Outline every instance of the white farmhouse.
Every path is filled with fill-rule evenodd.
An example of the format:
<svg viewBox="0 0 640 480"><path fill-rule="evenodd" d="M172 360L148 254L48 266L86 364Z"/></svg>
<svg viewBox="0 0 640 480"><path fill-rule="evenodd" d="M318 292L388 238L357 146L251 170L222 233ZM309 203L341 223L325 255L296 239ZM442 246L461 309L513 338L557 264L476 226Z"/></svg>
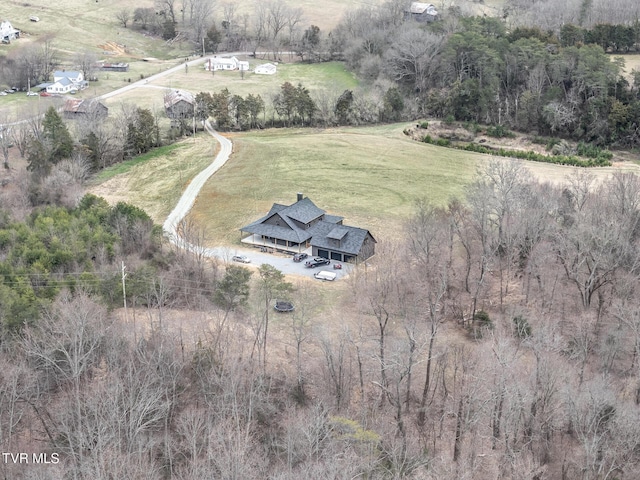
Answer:
<svg viewBox="0 0 640 480"><path fill-rule="evenodd" d="M54 82L46 85L46 92L54 94L62 94L71 92L72 90L76 91L86 88L87 84L81 71L54 71Z"/></svg>
<svg viewBox="0 0 640 480"><path fill-rule="evenodd" d="M249 62L245 61L238 60L235 56L231 57L219 57L215 56L208 59L205 63L205 70L210 71L228 70L232 70L249 71Z"/></svg>
<svg viewBox="0 0 640 480"><path fill-rule="evenodd" d="M257 74L269 75L273 75L276 73L277 69L276 65L271 63L268 63L257 66L253 72Z"/></svg>
<svg viewBox="0 0 640 480"><path fill-rule="evenodd" d="M14 28L9 21L0 21L0 40L4 43L9 43L13 40L19 38L20 31Z"/></svg>

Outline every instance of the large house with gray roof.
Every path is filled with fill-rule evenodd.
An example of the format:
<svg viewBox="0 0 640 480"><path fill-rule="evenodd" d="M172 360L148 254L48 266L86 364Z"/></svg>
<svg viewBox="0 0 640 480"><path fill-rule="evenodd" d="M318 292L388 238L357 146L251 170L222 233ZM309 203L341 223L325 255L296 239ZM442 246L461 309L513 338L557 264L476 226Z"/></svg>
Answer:
<svg viewBox="0 0 640 480"><path fill-rule="evenodd" d="M88 84L81 71L55 71L53 75L54 77L54 82L41 84L36 87L46 88L46 92L54 94L63 94L84 89Z"/></svg>
<svg viewBox="0 0 640 480"><path fill-rule="evenodd" d="M368 230L343 224L343 217L330 215L315 205L310 199L298 194L297 201L291 205L274 204L265 216L241 228L241 234L251 234L249 243L273 247L280 250L300 252L311 247L312 255L343 262L356 262L365 260L374 254L376 241Z"/></svg>

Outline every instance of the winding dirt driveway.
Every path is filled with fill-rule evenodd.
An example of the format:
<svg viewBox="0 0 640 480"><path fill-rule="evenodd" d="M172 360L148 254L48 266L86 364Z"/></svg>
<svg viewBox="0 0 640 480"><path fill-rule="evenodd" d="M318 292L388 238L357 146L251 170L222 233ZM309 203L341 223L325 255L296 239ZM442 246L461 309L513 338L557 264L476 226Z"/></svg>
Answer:
<svg viewBox="0 0 640 480"><path fill-rule="evenodd" d="M190 252L210 258L218 258L229 262L233 255L242 254L250 258L253 265L269 264L286 274L290 274L310 277L322 269L312 269L304 267L304 263L293 263L291 256L276 254L271 254L260 252L256 249L247 249L228 247L215 247L211 248L195 245L180 235L180 225L193 206L200 191L209 178L221 168L228 160L232 152L232 142L214 130L209 121L206 121L205 127L208 133L219 143L221 148L211 164L194 177L163 224L163 231L171 243ZM342 270L335 270L338 279L347 274L351 266L344 265Z"/></svg>

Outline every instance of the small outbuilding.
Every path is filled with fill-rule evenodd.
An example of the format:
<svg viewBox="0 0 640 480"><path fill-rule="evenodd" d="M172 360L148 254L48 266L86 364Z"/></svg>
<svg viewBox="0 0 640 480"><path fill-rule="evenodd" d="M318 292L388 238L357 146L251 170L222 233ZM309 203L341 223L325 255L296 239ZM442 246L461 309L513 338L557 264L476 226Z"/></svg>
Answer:
<svg viewBox="0 0 640 480"><path fill-rule="evenodd" d="M193 118L195 109L195 97L189 92L182 90L173 90L165 94L164 101L165 112L168 118L173 119L171 120L189 119Z"/></svg>
<svg viewBox="0 0 640 480"><path fill-rule="evenodd" d="M101 61L96 64L96 66L103 71L125 72L129 71L129 64L123 62L113 63Z"/></svg>
<svg viewBox="0 0 640 480"><path fill-rule="evenodd" d="M268 75L272 75L276 74L277 68L278 67L274 64L270 63L266 63L266 64L257 65L253 72L257 74Z"/></svg>
<svg viewBox="0 0 640 480"><path fill-rule="evenodd" d="M409 8L405 13L405 18L414 20L420 22L431 22L436 21L438 17L438 13L434 5L429 3L416 2L412 2Z"/></svg>
<svg viewBox="0 0 640 480"><path fill-rule="evenodd" d="M4 43L9 43L13 40L19 38L20 34L20 30L14 28L8 20L0 21L0 40Z"/></svg>
<svg viewBox="0 0 640 480"><path fill-rule="evenodd" d="M94 99L85 100L77 99L69 99L64 103L63 112L65 118L73 119L94 118L103 118L108 116L108 107L99 101Z"/></svg>

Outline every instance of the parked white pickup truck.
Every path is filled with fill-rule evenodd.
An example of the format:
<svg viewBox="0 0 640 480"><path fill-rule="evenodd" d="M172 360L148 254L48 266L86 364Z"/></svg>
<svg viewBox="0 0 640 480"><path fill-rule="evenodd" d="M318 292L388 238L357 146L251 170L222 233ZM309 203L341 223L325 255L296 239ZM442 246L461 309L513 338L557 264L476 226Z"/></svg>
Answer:
<svg viewBox="0 0 640 480"><path fill-rule="evenodd" d="M325 271L321 271L314 274L314 277L317 279L329 281L334 281L336 278L337 274L333 272Z"/></svg>

